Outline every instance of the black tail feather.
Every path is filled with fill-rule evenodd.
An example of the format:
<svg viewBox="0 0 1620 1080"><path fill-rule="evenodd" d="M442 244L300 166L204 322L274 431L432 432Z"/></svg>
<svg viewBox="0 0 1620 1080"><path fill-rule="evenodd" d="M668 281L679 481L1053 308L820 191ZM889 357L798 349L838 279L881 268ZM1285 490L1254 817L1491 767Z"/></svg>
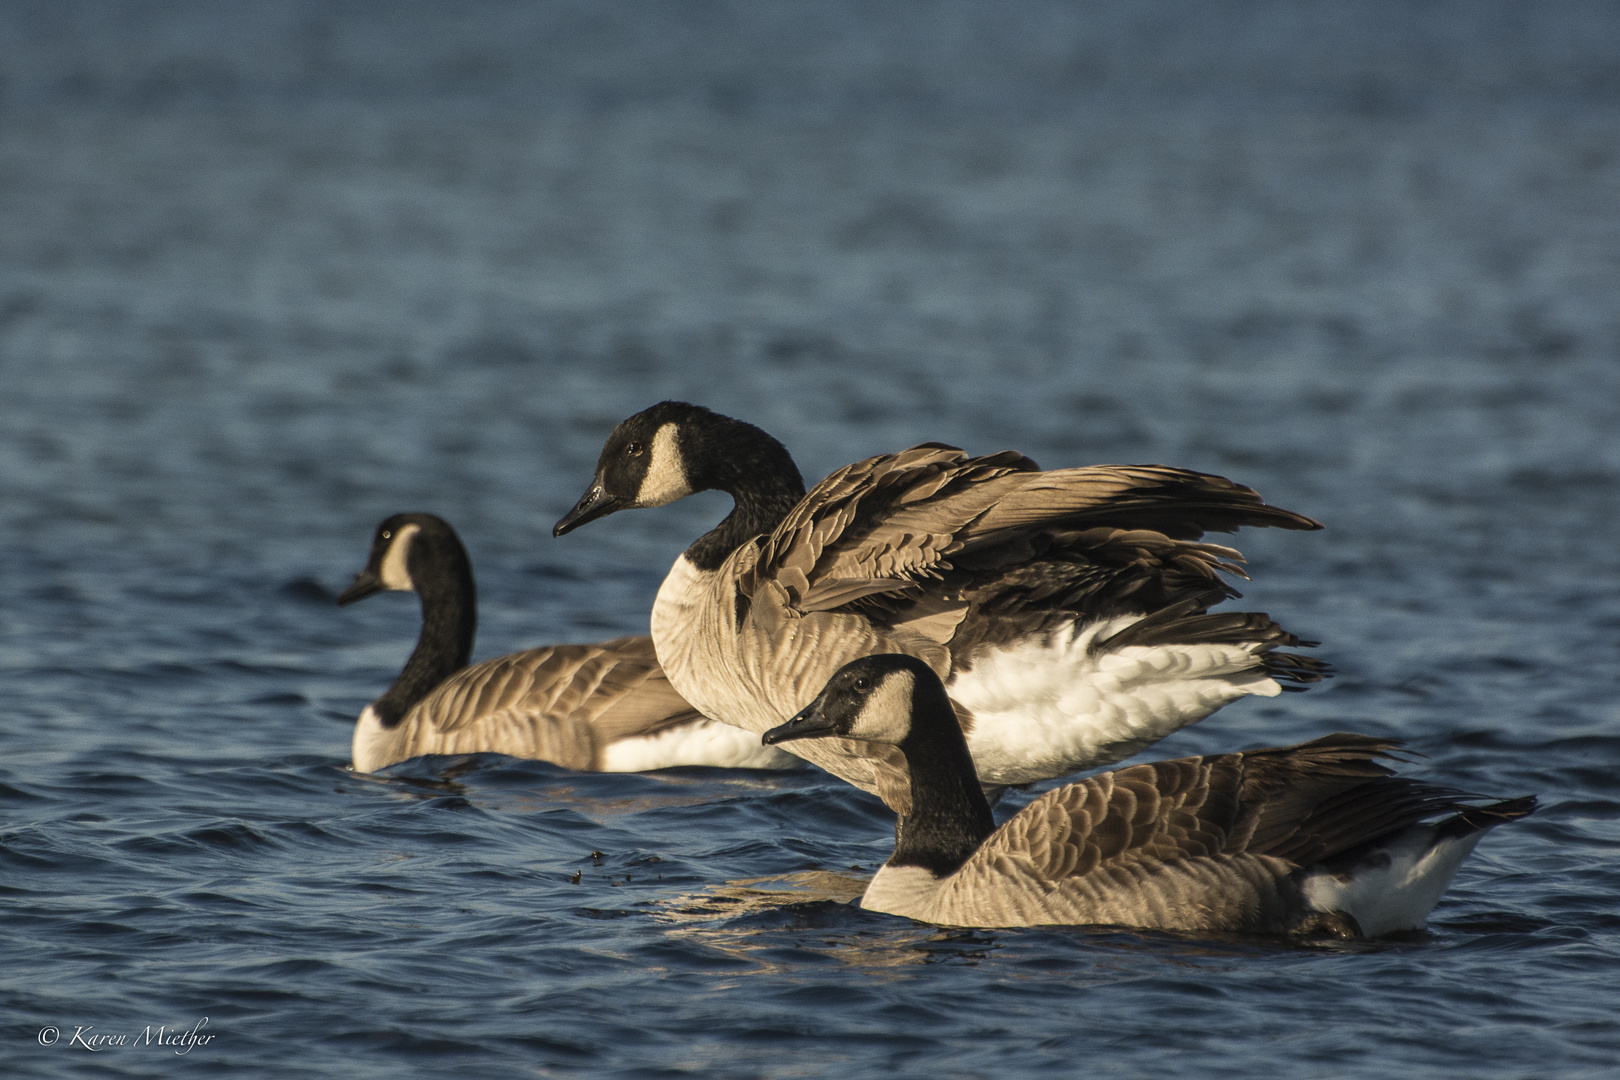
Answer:
<svg viewBox="0 0 1620 1080"><path fill-rule="evenodd" d="M1271 677L1281 683L1283 691L1298 692L1307 689L1308 685L1333 676L1332 664L1322 659L1289 653L1267 651L1262 658L1261 667ZM1302 645L1315 645L1310 642L1301 642Z"/></svg>
<svg viewBox="0 0 1620 1080"><path fill-rule="evenodd" d="M1094 654L1132 645L1153 646L1180 644L1215 644L1264 645L1266 650L1260 661L1263 671L1283 683L1301 684L1315 683L1332 675L1329 662L1296 654L1270 651L1280 646L1303 648L1315 647L1318 643L1299 638L1285 630L1263 612L1208 612L1207 608L1225 598L1225 593L1210 591L1168 606L1147 616L1106 638L1095 641L1090 648ZM1292 685L1284 689L1304 689L1302 685Z"/></svg>

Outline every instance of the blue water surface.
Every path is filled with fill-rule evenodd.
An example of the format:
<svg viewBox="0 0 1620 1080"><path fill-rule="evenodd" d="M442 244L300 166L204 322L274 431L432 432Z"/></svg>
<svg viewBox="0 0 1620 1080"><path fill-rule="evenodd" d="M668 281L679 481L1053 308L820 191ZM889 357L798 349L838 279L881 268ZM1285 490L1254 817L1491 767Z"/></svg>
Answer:
<svg viewBox="0 0 1620 1080"><path fill-rule="evenodd" d="M0 7L0 1054L5 1076L536 1077L1606 1077L1620 1062L1620 76L1620 9L1603 3L742 3L17 2ZM1253 575L1243 602L1322 644L1339 677L1305 694L1242 702L1161 744L1155 757L1291 742L1346 728L1410 740L1416 774L1491 795L1540 794L1542 811L1488 837L1417 938L1336 947L1097 930L951 931L849 906L892 843L891 819L877 801L815 771L588 775L490 756L424 759L369 777L346 770L352 718L398 671L418 628L412 597L334 607L381 517L409 509L445 515L471 548L482 590L479 655L640 631L668 563L727 508L714 494L550 539L615 421L665 396L699 401L773 431L810 475L922 440L1028 452L1045 466L1156 460L1233 476L1328 529L1239 536Z"/></svg>

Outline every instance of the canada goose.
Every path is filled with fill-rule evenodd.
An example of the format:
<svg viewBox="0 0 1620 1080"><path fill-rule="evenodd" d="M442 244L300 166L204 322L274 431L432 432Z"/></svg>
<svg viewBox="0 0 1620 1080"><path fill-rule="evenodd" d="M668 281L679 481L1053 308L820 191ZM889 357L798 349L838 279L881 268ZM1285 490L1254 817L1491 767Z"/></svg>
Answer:
<svg viewBox="0 0 1620 1080"><path fill-rule="evenodd" d="M1421 928L1463 859L1489 828L1533 812L1533 796L1471 807L1460 792L1393 775L1373 759L1390 755L1399 742L1341 733L1295 746L1156 762L1106 773L1043 794L997 830L943 685L928 665L915 657L891 654L861 658L839 669L819 696L793 719L763 735L765 744L831 737L856 737L900 748L911 771L911 811L900 819L895 852L868 885L861 906L927 922L963 926L1107 924L1170 930L1374 937ZM1444 814L1454 815L1429 826L1422 821Z"/></svg>
<svg viewBox="0 0 1620 1080"><path fill-rule="evenodd" d="M548 761L577 770L630 772L684 765L778 768L799 764L797 757L760 745L753 735L701 715L673 690L657 663L650 637L627 637L590 645L564 645L532 649L468 666L476 627L476 590L468 554L450 525L432 514L395 514L378 525L367 565L336 601L343 606L385 590L416 591L422 600L423 624L418 644L392 687L362 712L353 737L353 769L367 773L418 755L493 752Z"/></svg>
<svg viewBox="0 0 1620 1080"><path fill-rule="evenodd" d="M1267 695L1323 677L1326 664L1274 649L1305 644L1259 613L1208 613L1208 606L1237 594L1219 576L1240 571L1238 551L1197 541L1205 529L1232 530L1244 525L1319 529L1310 518L1266 505L1253 490L1216 476L1161 466L1101 466L1045 472L1016 451L976 458L935 443L855 463L833 473L807 494L787 449L761 429L694 405L666 401L623 421L607 439L590 489L553 530L557 536L620 509L659 506L698 491L719 488L735 497L733 512L679 556L657 596L650 623L660 662L677 690L705 714L760 733L798 711L845 661L874 652L902 652L921 657L945 680L983 782L992 786L1028 783L1116 762L1245 695ZM892 748L836 740L793 747L802 757L906 810L904 763Z"/></svg>

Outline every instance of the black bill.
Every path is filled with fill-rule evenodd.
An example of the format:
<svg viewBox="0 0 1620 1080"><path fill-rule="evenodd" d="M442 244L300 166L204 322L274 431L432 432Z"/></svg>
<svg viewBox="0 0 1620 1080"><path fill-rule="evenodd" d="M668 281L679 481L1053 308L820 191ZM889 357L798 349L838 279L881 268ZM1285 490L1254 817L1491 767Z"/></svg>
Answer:
<svg viewBox="0 0 1620 1080"><path fill-rule="evenodd" d="M339 595L336 601L339 606L344 606L385 590L385 586L377 573L368 568L357 574L352 584Z"/></svg>
<svg viewBox="0 0 1620 1080"><path fill-rule="evenodd" d="M559 537L580 526L623 509L625 505L622 501L606 494L600 482L592 484L579 501L553 528L553 537Z"/></svg>
<svg viewBox="0 0 1620 1080"><path fill-rule="evenodd" d="M837 733L833 722L825 716L822 707L822 697L818 698L788 721L762 734L762 744L771 745L799 739L829 736Z"/></svg>

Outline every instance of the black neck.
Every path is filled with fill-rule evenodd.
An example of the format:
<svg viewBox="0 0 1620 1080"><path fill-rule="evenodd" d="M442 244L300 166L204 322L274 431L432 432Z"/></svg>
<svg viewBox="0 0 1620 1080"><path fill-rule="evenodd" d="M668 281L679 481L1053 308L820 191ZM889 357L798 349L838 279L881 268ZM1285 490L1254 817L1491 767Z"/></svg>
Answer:
<svg viewBox="0 0 1620 1080"><path fill-rule="evenodd" d="M932 679L933 686L920 681L913 704L912 729L900 746L908 762L911 784L911 809L897 824L897 844L889 865L923 867L939 878L954 872L995 831L994 821L965 740L942 686Z"/></svg>
<svg viewBox="0 0 1620 1080"><path fill-rule="evenodd" d="M759 535L770 533L804 497L805 489L799 472L785 446L757 427L725 417L715 417L717 423L682 433L683 455L697 473L688 478L694 490L719 489L733 496L735 508L718 526L692 544L684 554L700 570L717 570L730 554Z"/></svg>
<svg viewBox="0 0 1620 1080"><path fill-rule="evenodd" d="M419 641L399 676L385 694L371 705L384 728L396 727L410 709L452 674L468 666L477 629L476 589L468 559L457 543L452 550L440 549L430 565L419 571L414 564L410 570L421 600L423 623ZM415 545L423 545L426 537L418 536Z"/></svg>

